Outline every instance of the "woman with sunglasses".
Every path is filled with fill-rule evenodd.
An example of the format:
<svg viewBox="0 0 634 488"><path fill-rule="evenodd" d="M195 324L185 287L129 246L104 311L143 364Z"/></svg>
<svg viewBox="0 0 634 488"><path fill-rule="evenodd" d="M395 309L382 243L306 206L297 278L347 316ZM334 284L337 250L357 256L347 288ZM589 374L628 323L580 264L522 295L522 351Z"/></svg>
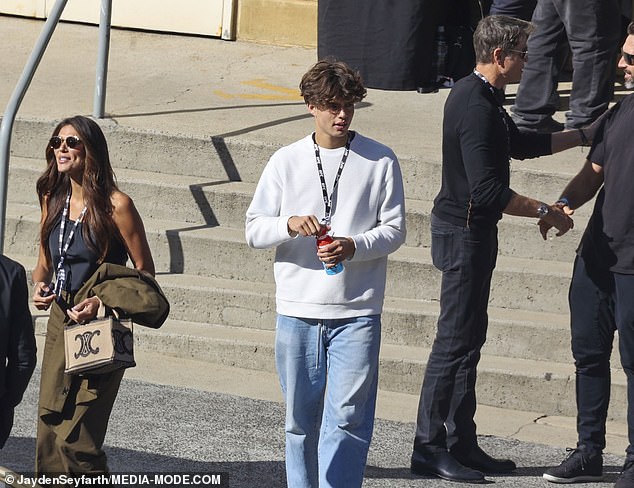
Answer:
<svg viewBox="0 0 634 488"><path fill-rule="evenodd" d="M109 417L123 374L123 369L102 375L64 376L64 354L59 342L63 340L63 321L68 317L79 324L96 317L100 304L99 297L93 296L73 305L74 295L102 262L124 265L129 257L136 269L154 274L154 264L141 219L130 197L118 190L110 161L105 136L96 122L84 116L75 116L61 121L54 130L46 150L47 167L37 182L37 191L42 211L38 262L31 275L35 284L33 302L39 310L50 309L41 378L36 451L36 471L38 475L55 473L96 474L109 472L102 447Z"/></svg>

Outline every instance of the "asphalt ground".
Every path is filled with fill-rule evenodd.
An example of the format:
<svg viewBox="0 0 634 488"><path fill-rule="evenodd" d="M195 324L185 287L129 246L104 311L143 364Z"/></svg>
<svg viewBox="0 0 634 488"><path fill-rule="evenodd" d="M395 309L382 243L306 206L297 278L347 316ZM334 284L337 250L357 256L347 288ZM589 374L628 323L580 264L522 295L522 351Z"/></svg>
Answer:
<svg viewBox="0 0 634 488"><path fill-rule="evenodd" d="M285 487L283 413L282 403L170 385L164 385L125 378L113 410L105 445L111 471L138 475L155 473L178 474L221 474L230 488ZM409 459L415 425L411 422L400 422L377 419L363 486L368 488L407 487L448 487L448 482L437 479L414 476L409 472ZM487 476L489 483L502 487L540 487L553 486L541 478L544 469L560 462L566 452L561 448L493 436L480 436L480 445L493 456L513 458L519 466L512 475ZM35 447L35 426L39 366L22 402L16 412L15 426L5 448L0 451L0 465L22 474L32 473ZM605 455L605 482L591 484L597 488L612 486L622 465L623 457Z"/></svg>

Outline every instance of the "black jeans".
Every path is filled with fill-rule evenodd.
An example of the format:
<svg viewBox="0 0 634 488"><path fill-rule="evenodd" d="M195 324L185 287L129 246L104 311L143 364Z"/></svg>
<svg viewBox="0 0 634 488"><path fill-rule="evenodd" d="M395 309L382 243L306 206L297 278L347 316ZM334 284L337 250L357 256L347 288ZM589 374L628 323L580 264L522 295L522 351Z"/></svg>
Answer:
<svg viewBox="0 0 634 488"><path fill-rule="evenodd" d="M619 348L621 363L626 375L628 404L627 415L629 445L626 451L629 459L634 456L634 276L595 269L588 266L582 257L578 256L575 263L569 295L571 318L572 349L576 370L576 387L578 446L592 453L601 452L605 446L605 426L610 396L610 360L615 330L619 331Z"/></svg>
<svg viewBox="0 0 634 488"><path fill-rule="evenodd" d="M515 104L512 108L513 118L518 126L533 126L553 115L558 108L557 85L561 67L558 53L567 38L572 54L573 77L569 103L569 110L566 114L566 128L579 128L591 122L604 112L612 98L616 59L619 37L620 14L617 0L539 0L532 16L536 29L528 38L528 58L517 93Z"/></svg>
<svg viewBox="0 0 634 488"><path fill-rule="evenodd" d="M433 264L442 272L439 316L436 335L425 372L420 399L414 448L421 452L431 452L454 447L468 449L477 443L476 428L473 418L476 410L476 368L480 358L480 351L486 339L488 320L487 310L491 279L497 256L497 227L479 230L453 225L432 215L431 223Z"/></svg>

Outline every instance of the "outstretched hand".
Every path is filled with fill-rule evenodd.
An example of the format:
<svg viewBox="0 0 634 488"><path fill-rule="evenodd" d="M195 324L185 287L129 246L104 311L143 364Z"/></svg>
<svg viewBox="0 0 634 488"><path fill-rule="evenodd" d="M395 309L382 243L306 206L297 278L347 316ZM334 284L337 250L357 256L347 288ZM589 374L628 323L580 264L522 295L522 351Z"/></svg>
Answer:
<svg viewBox="0 0 634 488"><path fill-rule="evenodd" d="M539 220L538 224L540 233L543 239L547 241L548 231L554 227L559 231L556 235L558 237L563 235L574 227L574 221L569 217L575 213L570 207L561 203L557 203L550 206L548 214L543 218Z"/></svg>

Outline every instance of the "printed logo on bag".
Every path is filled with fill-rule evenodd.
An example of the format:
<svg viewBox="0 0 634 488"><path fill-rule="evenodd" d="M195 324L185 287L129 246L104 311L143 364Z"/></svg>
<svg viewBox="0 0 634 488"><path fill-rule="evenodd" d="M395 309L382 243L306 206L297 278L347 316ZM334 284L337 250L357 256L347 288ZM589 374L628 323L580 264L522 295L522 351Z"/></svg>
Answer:
<svg viewBox="0 0 634 488"><path fill-rule="evenodd" d="M133 355L133 336L131 330L126 330L124 331L116 329L113 330L114 344L115 351L120 354L124 354Z"/></svg>
<svg viewBox="0 0 634 488"><path fill-rule="evenodd" d="M81 334L77 334L75 337L75 341L80 340L81 342L80 348L79 352L74 353L75 360L81 357L87 357L92 354L99 354L99 347L93 348L91 342L94 337L100 335L99 329L94 331L88 331Z"/></svg>

